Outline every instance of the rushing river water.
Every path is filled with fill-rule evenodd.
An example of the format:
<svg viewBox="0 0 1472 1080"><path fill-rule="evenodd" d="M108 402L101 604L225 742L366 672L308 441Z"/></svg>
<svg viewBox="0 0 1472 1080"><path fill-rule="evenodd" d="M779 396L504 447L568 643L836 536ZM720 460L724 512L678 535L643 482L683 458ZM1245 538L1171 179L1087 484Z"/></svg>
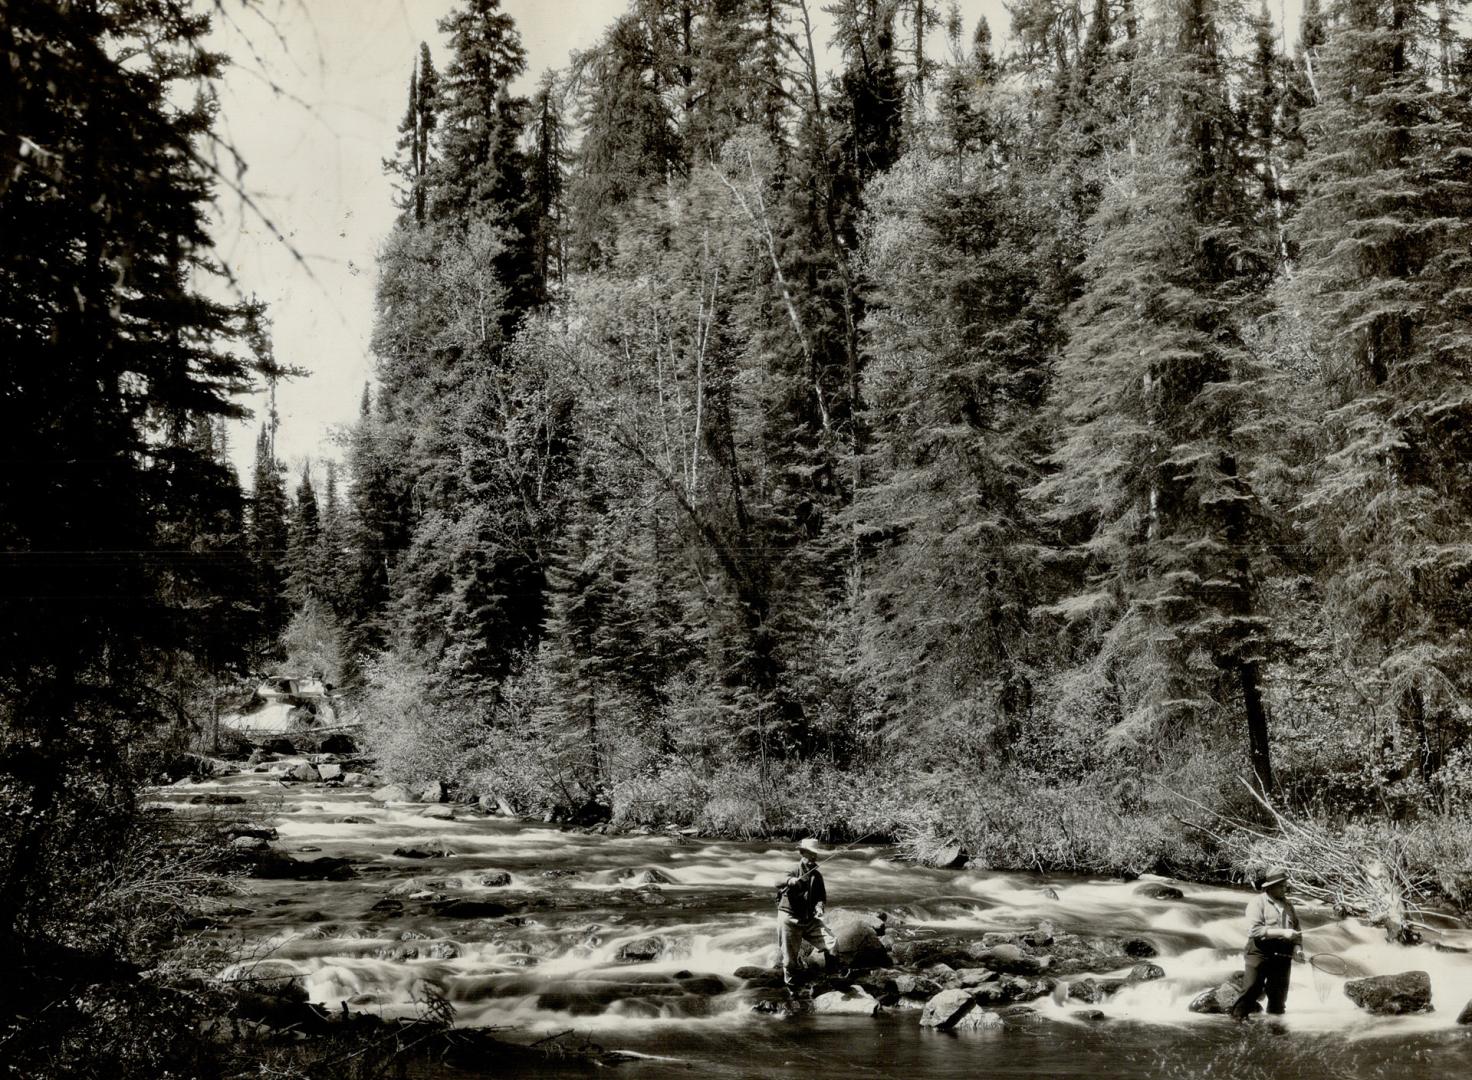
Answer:
<svg viewBox="0 0 1472 1080"><path fill-rule="evenodd" d="M286 962L303 975L312 1000L328 1007L414 1016L431 992L452 1002L459 1023L499 1028L524 1041L571 1030L614 1048L647 1055L617 1067L626 1077L1207 1077L1384 1078L1408 1080L1472 1076L1472 1030L1454 1022L1472 995L1472 955L1391 946L1375 931L1300 904L1308 953L1333 953L1375 974L1424 969L1431 974L1435 1013L1377 1018L1354 1007L1337 979L1297 965L1286 1019L1242 1024L1186 1011L1193 994L1240 968L1245 892L1179 882L1184 900L1150 900L1129 883L917 868L872 847L843 851L824 866L831 906L888 912L894 934L976 935L1049 921L1076 933L1144 936L1155 945L1167 977L1126 987L1098 1006L1040 1000L1000 1031L953 1034L919 1028L917 1010L888 1011L879 1016L771 1016L752 1011L755 996L734 974L739 967L775 965L772 885L796 860L787 846L664 836L599 836L487 817L457 807L455 821L424 817L422 804L374 804L365 789L280 784L274 778L252 773L162 790L159 801L179 805L204 792L258 798L249 816L270 815L279 850L300 858L347 857L358 872L344 881L256 881L228 918L228 932L244 939L247 954ZM1472 947L1467 931L1451 930L1444 943ZM408 847L435 852L429 859L394 855ZM536 1075L562 1075L552 1062Z"/></svg>

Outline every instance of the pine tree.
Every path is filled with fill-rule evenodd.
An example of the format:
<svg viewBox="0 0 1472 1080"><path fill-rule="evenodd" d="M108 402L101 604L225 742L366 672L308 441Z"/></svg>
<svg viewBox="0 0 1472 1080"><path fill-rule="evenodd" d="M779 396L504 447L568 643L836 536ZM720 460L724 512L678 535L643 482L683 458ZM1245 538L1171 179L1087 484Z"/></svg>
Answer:
<svg viewBox="0 0 1472 1080"><path fill-rule="evenodd" d="M427 45L421 42L418 66L411 73L406 111L398 129L400 137L396 145L397 157L384 160L384 170L398 178L398 208L407 213L412 210L414 223L421 226L425 223L428 203L428 187L432 161L430 151L436 125L439 100L439 78Z"/></svg>
<svg viewBox="0 0 1472 1080"><path fill-rule="evenodd" d="M319 556L322 536L321 515L312 483L309 465L304 465L290 513L288 528L288 545L285 566L286 576L285 587L287 596L293 608L300 609L310 601L323 601L327 594L319 574Z"/></svg>
<svg viewBox="0 0 1472 1080"><path fill-rule="evenodd" d="M1254 777L1261 791L1271 790L1273 781L1260 680L1268 629L1255 598L1254 576L1265 559L1262 509L1250 486L1250 444L1244 437L1267 373L1243 343L1248 318L1272 264L1249 190L1249 172L1226 80L1221 41L1230 31L1201 0L1187 0L1171 12L1156 67L1138 71L1163 98L1164 114L1131 130L1133 155L1119 172L1093 220L1094 240L1084 266L1086 288L1070 316L1071 339L1058 367L1055 393L1066 435L1051 459L1058 471L1035 488L1065 529L1086 529L1074 552L1087 585L1053 608L1068 620L1106 620L1105 655L1129 672L1120 739L1199 724L1229 706L1245 730Z"/></svg>
<svg viewBox="0 0 1472 1080"><path fill-rule="evenodd" d="M1349 632L1353 658L1378 679L1397 714L1402 755L1431 784L1457 731L1451 703L1464 693L1468 654L1462 642L1460 594L1472 563L1466 540L1472 516L1465 476L1471 403L1465 358L1472 344L1466 303L1472 271L1467 252L1472 190L1460 150L1472 137L1468 100L1421 59L1438 55L1435 26L1423 4L1406 0L1347 0L1334 8L1335 21L1316 73L1319 103L1302 114L1308 147L1300 169L1300 271L1289 294L1306 318L1323 373L1327 451L1304 504L1330 557L1330 609Z"/></svg>
<svg viewBox="0 0 1472 1080"><path fill-rule="evenodd" d="M287 587L288 523L288 506L281 466L274 453L270 421L261 425L256 445L248 533L248 547L254 571L253 598L259 613L259 649L271 654L289 616Z"/></svg>

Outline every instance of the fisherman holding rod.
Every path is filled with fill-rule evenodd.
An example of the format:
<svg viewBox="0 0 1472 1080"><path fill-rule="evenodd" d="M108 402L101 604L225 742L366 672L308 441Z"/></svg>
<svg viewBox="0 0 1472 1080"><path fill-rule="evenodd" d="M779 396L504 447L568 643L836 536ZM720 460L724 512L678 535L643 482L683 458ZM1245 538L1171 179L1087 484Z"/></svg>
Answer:
<svg viewBox="0 0 1472 1080"><path fill-rule="evenodd" d="M1241 1021L1251 1012L1265 993L1267 997L1267 1012L1276 1016L1284 1013L1293 961L1303 959L1302 934L1296 910L1287 896L1287 873L1282 867L1273 867L1266 872L1259 886L1260 892L1247 905L1248 940L1245 949L1245 966L1244 989L1231 1008L1232 1018Z"/></svg>
<svg viewBox="0 0 1472 1080"><path fill-rule="evenodd" d="M805 943L823 952L825 971L834 973L838 966L834 951L836 940L824 921L827 896L824 880L820 869L821 845L817 839L809 837L798 842L800 862L778 887L777 930L783 981L789 993L794 991L803 968L801 952Z"/></svg>

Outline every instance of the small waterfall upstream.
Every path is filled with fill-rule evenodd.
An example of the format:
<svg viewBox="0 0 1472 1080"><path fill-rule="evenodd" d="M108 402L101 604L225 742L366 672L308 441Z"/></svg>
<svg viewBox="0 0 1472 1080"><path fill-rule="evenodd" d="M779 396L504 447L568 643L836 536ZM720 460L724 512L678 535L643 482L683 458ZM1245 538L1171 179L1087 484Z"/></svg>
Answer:
<svg viewBox="0 0 1472 1080"><path fill-rule="evenodd" d="M311 1000L325 1007L411 1018L437 997L452 1004L458 1024L497 1028L529 1040L571 1030L647 1056L622 1067L635 1076L724 1075L972 1076L980 1063L1007 1076L1442 1077L1472 1074L1472 1030L1454 1022L1472 995L1472 954L1388 945L1380 932L1301 904L1307 952L1338 955L1354 970L1380 974L1422 969L1430 974L1435 1012L1406 1016L1372 1017L1346 998L1341 980L1302 964L1295 968L1287 1018L1243 1024L1187 1011L1194 995L1240 969L1245 891L1178 883L1180 899L1151 899L1135 883L927 869L896 861L881 847L859 847L840 853L824 867L832 907L887 912L891 935L975 937L1050 921L1062 932L1148 939L1165 977L1125 985L1102 1002L1085 1006L1058 990L1007 1021L1007 1030L968 1038L920 1029L915 1010L891 1010L876 1018L843 1016L772 1017L752 1010L771 986L753 988L751 969L776 965L772 885L796 860L784 844L700 840L672 834L604 836L484 816L460 807L452 820L424 816L423 804L376 804L362 788L284 785L266 774L245 774L159 790L155 801L183 810L199 795L245 795L252 803L227 809L275 827L274 849L299 859L346 858L356 873L342 881L257 880L224 916L220 932L245 942L239 971L265 959L303 984ZM1472 949L1472 932L1449 928L1440 942L1449 949Z"/></svg>

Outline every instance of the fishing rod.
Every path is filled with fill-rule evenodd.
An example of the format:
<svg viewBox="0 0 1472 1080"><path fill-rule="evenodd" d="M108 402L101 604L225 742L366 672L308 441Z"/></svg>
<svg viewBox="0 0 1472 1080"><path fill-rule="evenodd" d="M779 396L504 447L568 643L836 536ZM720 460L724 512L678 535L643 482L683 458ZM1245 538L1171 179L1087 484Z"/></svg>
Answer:
<svg viewBox="0 0 1472 1080"><path fill-rule="evenodd" d="M843 853L867 839L876 835L878 830L872 830L831 852L817 863L816 865L820 867L839 854Z"/></svg>

